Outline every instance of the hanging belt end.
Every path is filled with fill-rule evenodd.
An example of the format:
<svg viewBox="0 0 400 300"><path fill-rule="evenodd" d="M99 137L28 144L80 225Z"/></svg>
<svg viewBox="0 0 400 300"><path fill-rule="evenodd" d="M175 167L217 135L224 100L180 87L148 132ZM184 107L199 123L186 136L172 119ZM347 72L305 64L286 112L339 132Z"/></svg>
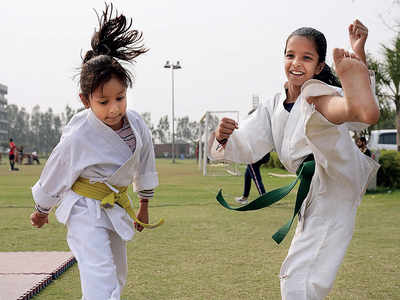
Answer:
<svg viewBox="0 0 400 300"><path fill-rule="evenodd" d="M273 240L278 244L280 244L286 236L287 233L284 233L280 231L277 231L272 237Z"/></svg>

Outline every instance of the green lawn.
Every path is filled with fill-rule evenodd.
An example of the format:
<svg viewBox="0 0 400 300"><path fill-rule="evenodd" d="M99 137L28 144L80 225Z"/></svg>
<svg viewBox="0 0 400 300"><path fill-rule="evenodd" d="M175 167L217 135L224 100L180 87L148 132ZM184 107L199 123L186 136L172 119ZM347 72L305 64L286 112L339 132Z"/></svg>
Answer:
<svg viewBox="0 0 400 300"><path fill-rule="evenodd" d="M287 252L294 229L279 247L270 236L291 217L294 198L293 192L284 200L270 208L253 212L235 212L224 209L214 199L219 188L224 188L224 197L232 202L234 197L241 194L243 177L222 176L218 177L203 177L194 161L179 161L174 165L168 160L158 160L157 165L161 184L156 191L156 198L151 202L150 213L152 221L164 218L166 223L158 229L144 231L136 235L133 241L128 244L129 274L123 298L128 300L141 299L157 300L168 299L206 300L223 299L230 300L243 299L280 299L279 272L280 266ZM338 275L333 289L328 299L400 299L400 191L366 194L359 209L354 236ZM20 172L10 172L4 162L0 167L0 218L1 222L0 239L0 251L67 251L68 247L65 240L66 228L57 222L52 214L48 225L41 229L31 227L29 220L32 207L30 188L39 177L41 166L21 166ZM43 291L34 299L43 300L63 300L80 299L79 269L75 265ZM292 178L280 178L269 176L268 172L282 172L278 170L263 169L263 180L268 190L287 184ZM253 185L252 197L257 196Z"/></svg>

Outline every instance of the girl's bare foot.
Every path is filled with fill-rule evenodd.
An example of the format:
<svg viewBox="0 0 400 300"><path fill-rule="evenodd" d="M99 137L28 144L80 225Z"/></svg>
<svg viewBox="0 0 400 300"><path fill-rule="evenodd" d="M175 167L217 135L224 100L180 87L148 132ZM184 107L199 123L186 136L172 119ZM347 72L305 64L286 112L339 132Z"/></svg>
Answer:
<svg viewBox="0 0 400 300"><path fill-rule="evenodd" d="M333 56L336 72L342 84L344 94L348 108L349 114L353 115L353 120L369 124L375 124L379 119L379 109L375 101L371 88L368 70L365 64L354 54L349 54L346 50L335 48L333 51Z"/></svg>

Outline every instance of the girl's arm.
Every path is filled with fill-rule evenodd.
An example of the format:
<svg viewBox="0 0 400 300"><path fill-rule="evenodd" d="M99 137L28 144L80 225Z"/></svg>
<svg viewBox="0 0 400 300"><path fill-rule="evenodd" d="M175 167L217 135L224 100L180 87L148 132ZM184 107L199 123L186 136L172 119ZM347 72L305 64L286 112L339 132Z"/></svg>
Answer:
<svg viewBox="0 0 400 300"><path fill-rule="evenodd" d="M368 28L357 19L348 28L350 43L354 54L350 54L342 49L335 49L333 54L335 63L336 71L342 83L344 93L344 97L334 96L325 96L308 99L308 101L314 103L317 110L322 114L330 121L335 124L340 124L346 122L360 122L368 124L375 124L379 118L379 109L375 100L375 87L369 85L369 78L368 74L365 50L365 45L368 35Z"/></svg>
<svg viewBox="0 0 400 300"><path fill-rule="evenodd" d="M156 169L154 148L153 146L151 133L141 117L137 114L136 124L136 128L142 140L142 148L140 148L140 157L138 165L135 169L133 179L133 184L134 192L144 191L148 190L152 190L159 185L158 176ZM139 151L137 148L135 151Z"/></svg>
<svg viewBox="0 0 400 300"><path fill-rule="evenodd" d="M140 221L146 224L148 224L149 220L148 203L149 200L140 198L139 201L139 208L137 213L136 216L139 220ZM140 232L145 228L139 224L135 222L135 228Z"/></svg>
<svg viewBox="0 0 400 300"><path fill-rule="evenodd" d="M47 215L52 207L56 206L60 200L60 195L67 189L71 187L71 186L79 176L79 168L69 165L72 161L71 156L71 150L70 143L64 139L55 147L47 161L39 179L32 188L32 193L36 211L31 216L31 221L32 225L39 228L46 223L48 223ZM78 162L76 157L74 157L76 165Z"/></svg>
<svg viewBox="0 0 400 300"><path fill-rule="evenodd" d="M275 97L274 99L267 100L264 104L259 106L247 119L241 121L239 125L233 119L222 118L215 132L211 133L209 140L209 147L208 151L210 159L217 160L224 160L242 163L253 163L261 159L266 153L271 151L274 147L271 124L271 115L275 101ZM225 145L221 146L220 142Z"/></svg>
<svg viewBox="0 0 400 300"><path fill-rule="evenodd" d="M156 170L154 148L153 146L151 132L139 115L137 120L138 130L142 139L143 144L141 150L139 164L135 171L133 182L134 191L138 193L139 199L139 207L136 216L142 223L148 224L149 222L148 202L153 198L154 193L154 189L158 184L158 175ZM134 223L135 228L140 232L144 229L140 224Z"/></svg>
<svg viewBox="0 0 400 300"><path fill-rule="evenodd" d="M359 122L371 125L376 123L379 119L379 107L375 100L374 91L372 91L368 69L361 59L354 54L350 54L342 49L334 49L333 57L335 62L336 71L341 82L344 94L344 97L338 96L327 96L309 97L307 101L314 104L316 109L327 119L334 124L341 124L345 122Z"/></svg>

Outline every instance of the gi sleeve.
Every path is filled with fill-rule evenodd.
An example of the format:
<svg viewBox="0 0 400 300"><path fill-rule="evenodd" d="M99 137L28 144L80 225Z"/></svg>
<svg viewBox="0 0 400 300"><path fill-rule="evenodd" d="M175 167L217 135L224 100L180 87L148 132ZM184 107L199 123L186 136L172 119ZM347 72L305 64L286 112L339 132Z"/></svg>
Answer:
<svg viewBox="0 0 400 300"><path fill-rule="evenodd" d="M246 119L239 123L239 129L234 130L224 147L221 147L215 137L215 132L211 133L211 136L209 140L209 158L213 160L224 160L233 162L250 164L259 161L265 154L270 152L274 147L271 126L270 110L272 113L272 110L266 105L260 104L256 110Z"/></svg>
<svg viewBox="0 0 400 300"><path fill-rule="evenodd" d="M308 82L303 88L301 97L303 113L306 115L305 134L309 145L316 161L316 171L319 175L321 189L327 189L337 185L341 187L340 193L345 194L360 199L365 190L370 177L375 174L379 166L376 162L364 155L355 144L348 131L347 124L336 125L332 123L316 110L314 105L307 102L306 99L311 96L334 95L337 91L332 87L316 80Z"/></svg>
<svg viewBox="0 0 400 300"><path fill-rule="evenodd" d="M73 167L72 162L75 158L72 154L70 143L65 140L61 140L57 146L55 147L46 163L39 179L32 188L32 193L35 204L43 210L49 210L56 205L61 200L63 192L70 188L79 176L80 171L75 164Z"/></svg>
<svg viewBox="0 0 400 300"><path fill-rule="evenodd" d="M140 150L140 154L138 165L134 173L133 182L133 188L135 192L142 191L151 190L158 186L158 175L156 171L154 149L151 135L150 131L141 118L140 121L140 132L142 139L143 144Z"/></svg>

